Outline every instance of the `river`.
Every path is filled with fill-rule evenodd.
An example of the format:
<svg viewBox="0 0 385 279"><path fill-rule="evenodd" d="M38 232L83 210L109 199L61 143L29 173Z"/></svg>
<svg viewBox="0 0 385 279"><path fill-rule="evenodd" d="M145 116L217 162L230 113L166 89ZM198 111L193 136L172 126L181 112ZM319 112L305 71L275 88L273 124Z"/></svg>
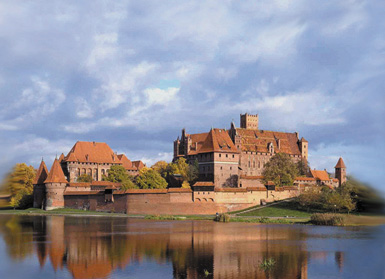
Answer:
<svg viewBox="0 0 385 279"><path fill-rule="evenodd" d="M142 278L269 278L273 279L292 278L385 278L385 226L371 227L330 227L299 225L284 225L237 223L220 223L209 221L159 221L128 218L105 217L33 216L0 215L0 278ZM269 268L262 268L260 263L270 259L274 262Z"/></svg>

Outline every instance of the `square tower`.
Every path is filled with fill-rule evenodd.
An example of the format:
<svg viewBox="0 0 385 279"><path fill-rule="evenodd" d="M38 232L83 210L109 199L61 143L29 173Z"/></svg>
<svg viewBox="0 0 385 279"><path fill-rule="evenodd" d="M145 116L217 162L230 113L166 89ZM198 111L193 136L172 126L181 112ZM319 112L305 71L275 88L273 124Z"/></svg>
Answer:
<svg viewBox="0 0 385 279"><path fill-rule="evenodd" d="M246 113L240 115L240 127L245 129L249 129L258 130L258 124L259 120L258 118L258 114L254 115L253 115Z"/></svg>

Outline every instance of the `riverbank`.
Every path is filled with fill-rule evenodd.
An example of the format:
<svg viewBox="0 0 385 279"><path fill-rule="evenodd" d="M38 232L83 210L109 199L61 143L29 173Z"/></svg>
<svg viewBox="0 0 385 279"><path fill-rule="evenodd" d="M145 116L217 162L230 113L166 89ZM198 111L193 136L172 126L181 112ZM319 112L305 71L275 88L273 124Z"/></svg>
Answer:
<svg viewBox="0 0 385 279"><path fill-rule="evenodd" d="M47 211L41 209L29 208L31 209L21 210L6 209L0 210L0 215L5 214L24 216L62 216L85 217L102 217L125 218L138 218L152 220L214 220L215 216L213 215L130 215L119 213L114 213L94 211L89 211L66 208ZM246 216L242 216L242 214L236 215L231 213L229 214L230 222L256 223L267 224L310 224L310 219L311 213L305 214L291 214L296 216L289 216L287 210L282 210L281 215L273 208L266 209L260 213L263 216L247 214ZM341 214L345 220L345 226L373 226L385 224L385 216L362 215L350 214ZM268 211L274 216L266 216Z"/></svg>

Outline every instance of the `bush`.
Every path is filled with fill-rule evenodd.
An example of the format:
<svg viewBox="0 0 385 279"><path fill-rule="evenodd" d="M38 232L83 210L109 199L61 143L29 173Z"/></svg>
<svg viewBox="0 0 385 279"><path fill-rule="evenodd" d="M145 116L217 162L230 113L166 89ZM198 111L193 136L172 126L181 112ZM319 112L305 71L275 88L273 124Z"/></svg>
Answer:
<svg viewBox="0 0 385 279"><path fill-rule="evenodd" d="M324 213L316 213L311 215L311 220L309 221L313 224L317 225L336 226L343 226L345 223L345 217L341 215L332 214Z"/></svg>
<svg viewBox="0 0 385 279"><path fill-rule="evenodd" d="M215 217L214 221L221 222L230 222L230 216L228 214L222 213L224 214L220 214Z"/></svg>

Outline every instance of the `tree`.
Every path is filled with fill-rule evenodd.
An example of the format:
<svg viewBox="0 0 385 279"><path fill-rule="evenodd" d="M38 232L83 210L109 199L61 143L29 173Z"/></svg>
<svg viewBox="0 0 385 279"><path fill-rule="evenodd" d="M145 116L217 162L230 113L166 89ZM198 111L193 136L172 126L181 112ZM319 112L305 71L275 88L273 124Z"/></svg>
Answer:
<svg viewBox="0 0 385 279"><path fill-rule="evenodd" d="M158 172L163 178L166 178L169 170L169 164L165 161L159 161L155 163L151 168Z"/></svg>
<svg viewBox="0 0 385 279"><path fill-rule="evenodd" d="M140 170L139 175L136 180L138 185L141 189L163 189L167 188L167 183L166 181L158 172L151 168L144 168Z"/></svg>
<svg viewBox="0 0 385 279"><path fill-rule="evenodd" d="M293 185L294 180L298 175L298 171L295 163L293 163L289 156L284 153L276 153L265 166L263 172L264 179L266 183L269 181L273 181L277 187L285 185Z"/></svg>
<svg viewBox="0 0 385 279"><path fill-rule="evenodd" d="M12 207L17 208L17 207L24 208L31 207L33 203L33 182L35 178L36 174L35 170L32 166L28 166L24 163L20 163L15 165L12 170L7 176L2 186L7 192L11 194L11 201L10 203Z"/></svg>
<svg viewBox="0 0 385 279"><path fill-rule="evenodd" d="M92 177L88 174L84 174L80 175L77 179L77 182L92 182Z"/></svg>
<svg viewBox="0 0 385 279"><path fill-rule="evenodd" d="M196 159L193 164L189 164L187 163L185 158L180 158L174 162L169 164L168 169L168 174L171 175L180 174L182 177L184 186L187 187L187 182L190 186L194 184L198 178L199 172L199 167L198 162Z"/></svg>
<svg viewBox="0 0 385 279"><path fill-rule="evenodd" d="M121 188L122 190L133 189L138 188L133 181L134 180L132 176L128 174L128 173L124 167L119 165L112 165L108 171L108 176L103 175L102 178L103 181L108 181L112 182L121 183Z"/></svg>
<svg viewBox="0 0 385 279"><path fill-rule="evenodd" d="M298 161L296 165L298 171L298 175L301 176L306 176L310 173L310 169L308 161L305 159L301 159L303 160Z"/></svg>

